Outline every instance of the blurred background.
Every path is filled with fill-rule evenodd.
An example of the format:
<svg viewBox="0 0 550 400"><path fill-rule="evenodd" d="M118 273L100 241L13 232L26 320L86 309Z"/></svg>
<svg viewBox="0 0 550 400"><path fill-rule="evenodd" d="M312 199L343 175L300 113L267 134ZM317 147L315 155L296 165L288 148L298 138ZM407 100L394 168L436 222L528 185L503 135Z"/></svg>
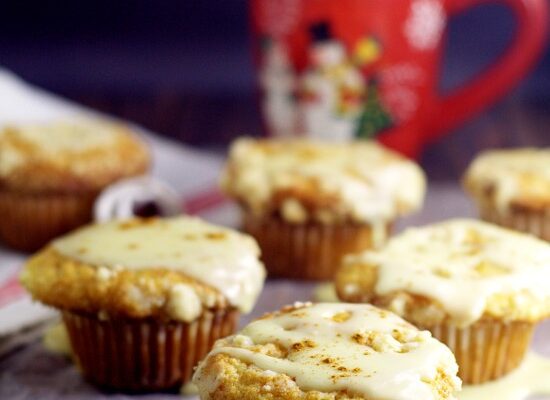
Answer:
<svg viewBox="0 0 550 400"><path fill-rule="evenodd" d="M158 133L188 144L221 151L235 136L260 134L261 120L256 100L255 76L250 53L247 2L243 0L190 0L134 1L81 0L52 2L36 1L0 1L0 65L11 70L29 82L93 108L136 122ZM421 160L432 179L450 179L459 176L476 151L483 148L524 145L550 145L550 51L548 47L537 66L520 86L490 109L427 148ZM514 19L508 10L490 3L451 20L441 88L442 92L451 89L485 66L506 48L514 31Z"/></svg>

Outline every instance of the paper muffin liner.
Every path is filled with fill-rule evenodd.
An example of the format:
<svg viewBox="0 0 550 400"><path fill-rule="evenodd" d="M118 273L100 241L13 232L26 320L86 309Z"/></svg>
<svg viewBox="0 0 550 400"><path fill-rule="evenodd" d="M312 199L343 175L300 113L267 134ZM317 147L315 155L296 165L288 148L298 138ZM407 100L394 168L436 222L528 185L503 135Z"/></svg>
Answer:
<svg viewBox="0 0 550 400"><path fill-rule="evenodd" d="M543 240L550 241L550 211L546 213L542 211L512 210L504 214L493 208L485 207L480 210L480 217L486 221L500 226L535 235Z"/></svg>
<svg viewBox="0 0 550 400"><path fill-rule="evenodd" d="M87 380L107 390L129 392L144 392L174 390L191 379L194 367L210 350L216 340L234 333L238 323L239 312L233 309L229 310L205 311L200 318L190 323L131 319L103 321L94 316L75 313L67 311L63 312L63 319L68 331L76 362Z"/></svg>
<svg viewBox="0 0 550 400"><path fill-rule="evenodd" d="M490 320L492 321L480 321L467 328L459 328L445 324L424 328L431 331L433 336L448 346L455 355L459 368L459 376L465 384L479 384L497 379L516 369L522 362L529 348L533 335L535 324L527 322L503 322Z"/></svg>
<svg viewBox="0 0 550 400"><path fill-rule="evenodd" d="M350 223L333 225L317 223L293 224L287 222L276 217L258 218L244 213L244 231L253 236L258 242L262 251L262 259L270 276L275 277L314 280L331 280L340 265L342 257L347 254L359 252L370 248L377 247L385 242L390 230L390 224L384 224L379 227L374 227L367 224L354 224Z"/></svg>
<svg viewBox="0 0 550 400"><path fill-rule="evenodd" d="M90 221L92 217L92 209L96 194L28 194L7 190L0 190L0 240L10 247L23 251L35 251L54 238Z"/></svg>

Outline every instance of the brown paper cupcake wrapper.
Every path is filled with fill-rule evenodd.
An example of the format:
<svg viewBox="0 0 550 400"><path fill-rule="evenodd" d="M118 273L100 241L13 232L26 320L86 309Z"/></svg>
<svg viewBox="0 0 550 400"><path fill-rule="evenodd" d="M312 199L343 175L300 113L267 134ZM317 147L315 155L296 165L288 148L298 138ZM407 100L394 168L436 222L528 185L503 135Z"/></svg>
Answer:
<svg viewBox="0 0 550 400"><path fill-rule="evenodd" d="M235 331L239 317L239 312L235 310L207 311L197 320L191 323L175 322L162 322L151 320L123 320L101 321L95 317L69 312L63 312L63 319L68 331L76 362L86 379L104 389L131 392L144 392L176 389L190 380L195 366L209 351L217 339L230 335Z"/></svg>
<svg viewBox="0 0 550 400"><path fill-rule="evenodd" d="M321 280L328 280L332 279L341 262L342 257L347 254L358 252L384 243L390 230L389 224L376 229L368 225L349 224L329 225L312 223L304 224L291 224L275 217L259 219L245 213L244 218L244 230L257 240L262 250L262 257L270 276L298 279Z"/></svg>
<svg viewBox="0 0 550 400"><path fill-rule="evenodd" d="M543 212L513 210L508 213L501 213L494 209L488 208L482 208L480 212L482 219L497 225L515 230L532 234L546 241L550 241L550 215Z"/></svg>
<svg viewBox="0 0 550 400"><path fill-rule="evenodd" d="M478 384L497 379L516 369L522 362L530 345L535 325L527 322L516 322L480 321L469 327L462 329L444 324L433 327L425 328L432 332L433 336L448 346L456 357L459 368L459 376L465 384Z"/></svg>
<svg viewBox="0 0 550 400"><path fill-rule="evenodd" d="M35 251L54 238L90 221L92 216L93 205L96 195L92 194L73 195L65 194L47 194L43 195L33 194L25 194L7 190L0 190L0 240L10 247L23 251Z"/></svg>

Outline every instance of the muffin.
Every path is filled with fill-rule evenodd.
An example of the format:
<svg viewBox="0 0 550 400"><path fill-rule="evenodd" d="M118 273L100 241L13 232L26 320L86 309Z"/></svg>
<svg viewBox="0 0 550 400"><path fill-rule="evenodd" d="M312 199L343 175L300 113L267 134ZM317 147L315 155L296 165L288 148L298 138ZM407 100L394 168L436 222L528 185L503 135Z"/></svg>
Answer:
<svg viewBox="0 0 550 400"><path fill-rule="evenodd" d="M202 400L284 400L349 399L408 400L455 399L455 393L460 390L461 382L456 376L458 367L450 350L431 336L428 331L420 331L392 313L367 305L335 303L303 304L297 303L278 312L268 314L249 325L236 335L218 341L211 352L199 366L193 378Z"/></svg>
<svg viewBox="0 0 550 400"><path fill-rule="evenodd" d="M38 249L56 237L90 221L95 198L103 188L122 178L143 174L149 168L150 158L147 148L128 127L120 124L88 120L80 120L30 125L15 125L0 129L0 216L0 241L17 250L30 251Z"/></svg>
<svg viewBox="0 0 550 400"><path fill-rule="evenodd" d="M60 310L69 335L75 359L85 377L93 383L107 389L124 391L170 390L189 380L194 366L210 349L215 340L231 334L236 327L240 312L249 312L262 288L265 271L259 259L259 249L255 241L248 236L189 217L132 219L87 226L54 241L29 260L21 274L21 282L36 300Z"/></svg>
<svg viewBox="0 0 550 400"><path fill-rule="evenodd" d="M334 143L298 140L240 139L232 145L229 158L221 182L224 192L240 204L244 217L243 229L258 240L266 267L272 276L303 279L331 279L344 254L378 246L384 243L394 221L397 217L418 209L422 205L425 189L425 177L420 168L412 162L374 142L360 141L349 143Z"/></svg>
<svg viewBox="0 0 550 400"><path fill-rule="evenodd" d="M390 240L384 248L347 257L335 278L338 295L343 301L358 302L369 302L394 312L420 328L430 330L434 336L449 346L456 356L460 369L459 375L465 383L477 384L496 379L515 369L522 361L531 341L535 325L550 314L550 244L533 237L475 220L452 220L426 227L410 229Z"/></svg>
<svg viewBox="0 0 550 400"><path fill-rule="evenodd" d="M533 234L545 240L550 241L550 148L542 149L523 148L512 150L494 150L483 153L475 159L465 174L464 185L475 201L480 211L481 218L498 225Z"/></svg>

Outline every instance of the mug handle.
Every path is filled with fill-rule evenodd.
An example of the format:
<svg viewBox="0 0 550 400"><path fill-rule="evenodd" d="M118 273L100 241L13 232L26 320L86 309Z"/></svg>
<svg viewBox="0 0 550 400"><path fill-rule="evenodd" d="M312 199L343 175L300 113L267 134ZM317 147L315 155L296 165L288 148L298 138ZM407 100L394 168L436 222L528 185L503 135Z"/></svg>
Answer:
<svg viewBox="0 0 550 400"><path fill-rule="evenodd" d="M436 139L471 116L480 112L489 105L497 100L512 88L529 70L538 58L546 41L546 33L548 25L548 7L547 0L446 0L447 13L451 16L474 6L486 3L500 3L512 9L516 17L518 25L515 37L508 49L494 63L464 86L447 95L440 97L436 102L434 117L426 132L428 140Z"/></svg>

